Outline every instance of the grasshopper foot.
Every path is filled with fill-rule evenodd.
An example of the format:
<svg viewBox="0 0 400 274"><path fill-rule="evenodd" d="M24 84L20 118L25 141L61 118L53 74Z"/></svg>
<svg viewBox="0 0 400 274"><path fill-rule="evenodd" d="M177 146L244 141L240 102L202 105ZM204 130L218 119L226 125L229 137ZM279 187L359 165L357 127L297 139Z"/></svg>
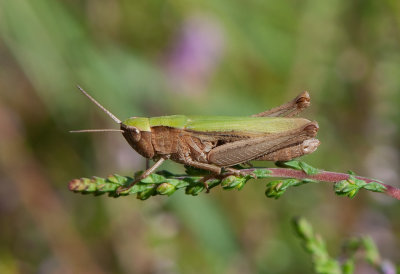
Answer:
<svg viewBox="0 0 400 274"><path fill-rule="evenodd" d="M206 190L206 193L210 193L210 189L208 184L207 181L204 181L203 184Z"/></svg>
<svg viewBox="0 0 400 274"><path fill-rule="evenodd" d="M117 188L116 193L118 195L122 194L121 193L126 191L130 189L130 187L123 187L121 186Z"/></svg>
<svg viewBox="0 0 400 274"><path fill-rule="evenodd" d="M206 190L206 193L210 193L210 189L208 184L208 180L215 178L215 176L213 175L206 175L208 176L204 176L200 181L204 186Z"/></svg>
<svg viewBox="0 0 400 274"><path fill-rule="evenodd" d="M233 175L236 176L243 176L250 175L255 179L257 179L256 175L252 174L251 171L245 171L232 168L226 168L225 167L226 173L223 174L227 176Z"/></svg>
<svg viewBox="0 0 400 274"><path fill-rule="evenodd" d="M132 188L135 184L139 182L141 180L136 180L129 185L125 187L123 186L118 187L116 191L116 192L119 196L120 194L127 191Z"/></svg>
<svg viewBox="0 0 400 274"><path fill-rule="evenodd" d="M225 168L226 172L225 174L229 175L227 176L232 175L236 176L247 175L248 173L249 172L244 172L244 171L233 168Z"/></svg>

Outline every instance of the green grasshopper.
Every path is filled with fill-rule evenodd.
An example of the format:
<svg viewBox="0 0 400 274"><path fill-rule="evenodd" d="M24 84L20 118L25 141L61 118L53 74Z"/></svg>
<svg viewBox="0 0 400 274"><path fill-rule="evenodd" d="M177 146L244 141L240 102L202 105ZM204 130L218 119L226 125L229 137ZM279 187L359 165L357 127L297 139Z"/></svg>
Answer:
<svg viewBox="0 0 400 274"><path fill-rule="evenodd" d="M116 122L121 126L119 130L107 129L79 130L70 132L90 132L113 131L121 132L131 147L145 158L154 160L155 164L144 172L129 186L118 189L118 193L128 190L135 184L152 173L167 159L193 167L209 171L216 175L221 174L224 170L224 175L240 175L241 171L231 167L251 161L287 161L315 151L320 143L315 137L318 130L318 123L302 118L292 118L310 105L310 97L308 92L303 92L290 102L269 110L250 116L241 117L219 116L194 116L176 115L146 118L142 117L131 117L123 121L120 120L93 98L78 85L79 90Z"/></svg>

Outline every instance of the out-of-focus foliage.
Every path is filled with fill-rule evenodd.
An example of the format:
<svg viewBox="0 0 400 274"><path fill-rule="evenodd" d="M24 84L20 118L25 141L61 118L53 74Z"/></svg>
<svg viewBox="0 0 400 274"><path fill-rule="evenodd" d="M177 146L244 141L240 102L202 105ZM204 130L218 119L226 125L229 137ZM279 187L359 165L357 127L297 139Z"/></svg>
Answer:
<svg viewBox="0 0 400 274"><path fill-rule="evenodd" d="M335 196L329 188L313 186L304 195L301 190L289 192L278 200L265 199L263 184L249 184L240 192L213 191L210 195L190 197L177 193L168 198L158 197L142 202L129 196L118 199L75 195L67 190L67 182L74 178L115 173L128 174L144 168L144 162L117 133L71 135L68 130L86 128L118 128L115 124L77 91L74 85L79 84L121 119L131 116L151 116L172 114L249 115L283 103L306 89L311 93L312 106L304 115L319 122L321 147L305 160L321 169L342 171L349 169L392 185L399 186L400 103L400 2L393 0L375 1L315 0L283 1L144 1L108 0L102 1L0 0L0 273L43 272L197 273L278 273L311 272L311 262L301 249L290 227L290 217L300 214L307 217L314 226L325 235L328 246L337 249L340 239L349 235L368 234L375 240L383 257L400 262L400 226L398 202L383 196L360 193L352 200ZM178 165L166 162L162 168L176 173L184 170Z"/></svg>
<svg viewBox="0 0 400 274"><path fill-rule="evenodd" d="M312 226L308 221L301 217L294 219L293 225L299 237L302 241L302 244L306 251L311 255L315 273L328 274L348 274L357 273L355 268L356 260L362 260L368 263L372 267L376 269L377 273L387 274L392 273L396 273L396 266L389 261L381 258L376 246L372 239L367 236L354 237L346 241L342 249L342 253L338 257L341 259L336 259L332 258L328 251L323 237L319 234L314 233Z"/></svg>

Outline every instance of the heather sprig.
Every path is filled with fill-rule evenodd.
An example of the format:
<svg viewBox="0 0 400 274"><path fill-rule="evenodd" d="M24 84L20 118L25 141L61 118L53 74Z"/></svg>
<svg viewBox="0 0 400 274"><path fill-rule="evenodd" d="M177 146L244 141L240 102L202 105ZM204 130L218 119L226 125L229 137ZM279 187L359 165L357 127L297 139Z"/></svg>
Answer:
<svg viewBox="0 0 400 274"><path fill-rule="evenodd" d="M353 198L361 189L383 193L400 200L400 190L373 179L357 176L352 173L350 174L331 172L317 169L301 161L277 162L278 168L241 168L242 173L238 175L227 174L215 175L190 167L186 167L186 173L181 175L174 174L167 171L161 171L150 175L136 184L130 189L118 194L117 189L122 186L127 186L131 184L138 175L139 177L142 171L136 173L133 177L114 174L105 178L97 177L75 179L69 182L69 189L72 191L87 194L101 195L106 193L112 197L116 197L136 194L138 199L144 200L156 195L165 195L169 196L179 189L184 189L186 194L195 196L202 192L208 192L213 188L219 185L226 190L230 190L234 189L241 190L250 179L281 178L267 183L265 193L267 197L276 199L280 197L291 187L298 186L309 183L330 182L334 183L334 190L337 195Z"/></svg>

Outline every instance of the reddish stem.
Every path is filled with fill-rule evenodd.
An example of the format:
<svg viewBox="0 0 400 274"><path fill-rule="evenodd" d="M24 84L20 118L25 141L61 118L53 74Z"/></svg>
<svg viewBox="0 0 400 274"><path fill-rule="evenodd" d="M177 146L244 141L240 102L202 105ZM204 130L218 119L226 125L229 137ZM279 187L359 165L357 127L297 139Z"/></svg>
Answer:
<svg viewBox="0 0 400 274"><path fill-rule="evenodd" d="M308 175L302 171L286 168L267 168L272 172L271 177L293 178L302 179L311 179L319 181L330 182L338 182L344 180L346 180L352 175L341 173L325 171L321 171L320 173L313 175ZM376 182L386 187L385 193L390 196L400 201L400 189L383 183L379 181L372 179L360 176L353 176L356 178L364 181L367 183Z"/></svg>

